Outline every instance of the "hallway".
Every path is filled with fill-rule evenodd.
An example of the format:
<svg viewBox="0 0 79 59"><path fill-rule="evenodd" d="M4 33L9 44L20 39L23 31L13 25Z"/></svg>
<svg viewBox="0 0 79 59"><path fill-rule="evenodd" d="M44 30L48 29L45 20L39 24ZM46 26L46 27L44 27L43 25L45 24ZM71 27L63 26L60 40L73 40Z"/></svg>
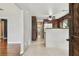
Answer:
<svg viewBox="0 0 79 59"><path fill-rule="evenodd" d="M27 48L27 50L25 51L24 56L68 56L68 53L67 52L66 49L63 49L61 47L48 47L46 46L48 42L50 42L50 44L51 44L50 40L48 42L46 42L46 38L45 38L46 36L45 35L46 35L46 32L44 33L44 30L45 28L44 27L43 21L37 20L37 38L36 41L32 41L29 47ZM62 41L59 36L59 39ZM60 43L57 44L60 45ZM51 33L53 32L51 31ZM65 33L63 32L63 34ZM54 44L56 46L56 44ZM65 34L66 34L66 33ZM50 36L50 35L49 36ZM48 36L47 36L48 37ZM63 36L64 37L64 36ZM64 38L63 38L64 39ZM60 41L59 42L60 42ZM52 42L53 43L53 42ZM57 43L57 42L56 43ZM65 45L65 44L64 44Z"/></svg>
<svg viewBox="0 0 79 59"><path fill-rule="evenodd" d="M41 42L35 41L37 42L32 42L32 44L28 47L23 56L68 56L66 52L58 48L46 48L44 45L44 41L39 41Z"/></svg>

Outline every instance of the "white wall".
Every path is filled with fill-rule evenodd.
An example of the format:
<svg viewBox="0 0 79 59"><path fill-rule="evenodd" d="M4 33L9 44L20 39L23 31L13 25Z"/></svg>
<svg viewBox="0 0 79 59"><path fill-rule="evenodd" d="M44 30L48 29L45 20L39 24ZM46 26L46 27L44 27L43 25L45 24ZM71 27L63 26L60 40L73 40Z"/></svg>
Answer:
<svg viewBox="0 0 79 59"><path fill-rule="evenodd" d="M24 13L24 44L25 50L28 46L29 44L30 46L31 40L31 33L32 35L31 30L31 14L26 12L25 10Z"/></svg>
<svg viewBox="0 0 79 59"><path fill-rule="evenodd" d="M21 45L21 54L23 51L23 22L22 11L18 8L17 8L15 4L8 4L4 3L6 4L0 4L0 8L1 7L5 10L1 11L0 12L0 18L6 18L8 22L8 43L20 43Z"/></svg>

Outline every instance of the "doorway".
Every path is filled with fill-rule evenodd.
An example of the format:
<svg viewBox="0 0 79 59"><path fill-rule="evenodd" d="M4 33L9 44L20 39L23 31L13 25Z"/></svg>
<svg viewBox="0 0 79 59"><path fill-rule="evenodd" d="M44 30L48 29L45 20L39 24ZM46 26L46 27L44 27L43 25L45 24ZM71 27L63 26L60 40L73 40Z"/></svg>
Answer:
<svg viewBox="0 0 79 59"><path fill-rule="evenodd" d="M41 22L38 18L37 23L37 41L38 45L40 45L44 47L45 47L45 43L44 34L44 21L42 20Z"/></svg>
<svg viewBox="0 0 79 59"><path fill-rule="evenodd" d="M38 45L42 45L45 46L44 33L44 21L42 19L42 22L39 18L38 20L36 16L32 16L32 41L33 45L38 46Z"/></svg>
<svg viewBox="0 0 79 59"><path fill-rule="evenodd" d="M2 46L7 46L7 19L0 19L0 48L4 47Z"/></svg>

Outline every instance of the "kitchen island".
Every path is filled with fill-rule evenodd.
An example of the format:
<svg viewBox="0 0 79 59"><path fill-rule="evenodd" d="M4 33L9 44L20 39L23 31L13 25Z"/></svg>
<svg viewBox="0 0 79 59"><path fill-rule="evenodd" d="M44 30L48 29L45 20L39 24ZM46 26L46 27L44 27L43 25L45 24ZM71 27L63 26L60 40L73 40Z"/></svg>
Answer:
<svg viewBox="0 0 79 59"><path fill-rule="evenodd" d="M59 29L55 28L57 29L50 28L46 28L45 31L45 38L46 44L46 48L54 48L64 50L67 54L68 56L69 48L69 41L65 40L68 39L69 39L69 29Z"/></svg>

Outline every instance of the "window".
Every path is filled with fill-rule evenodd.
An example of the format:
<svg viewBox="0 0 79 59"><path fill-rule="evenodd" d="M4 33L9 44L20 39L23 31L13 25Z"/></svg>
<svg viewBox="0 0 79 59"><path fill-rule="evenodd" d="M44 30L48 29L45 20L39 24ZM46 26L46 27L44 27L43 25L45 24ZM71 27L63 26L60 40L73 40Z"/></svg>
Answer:
<svg viewBox="0 0 79 59"><path fill-rule="evenodd" d="M66 20L63 20L63 28L69 28L68 19L64 19Z"/></svg>

